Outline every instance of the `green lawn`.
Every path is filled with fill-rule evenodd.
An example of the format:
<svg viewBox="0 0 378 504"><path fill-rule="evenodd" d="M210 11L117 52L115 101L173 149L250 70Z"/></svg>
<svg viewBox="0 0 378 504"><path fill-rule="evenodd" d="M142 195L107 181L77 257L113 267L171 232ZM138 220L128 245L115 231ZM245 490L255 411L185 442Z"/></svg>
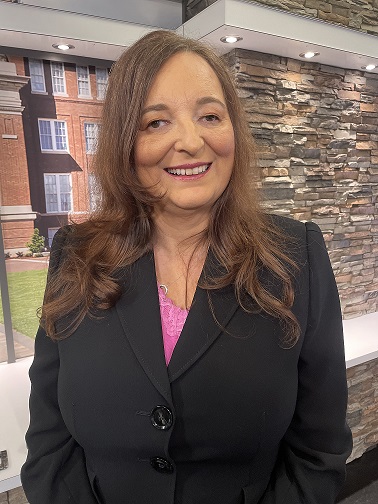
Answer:
<svg viewBox="0 0 378 504"><path fill-rule="evenodd" d="M12 325L15 330L28 336L34 338L38 327L39 321L35 311L41 306L46 282L47 269L42 270L38 270L8 273L8 280L12 319ZM3 318L2 307L0 303L0 320L3 324Z"/></svg>

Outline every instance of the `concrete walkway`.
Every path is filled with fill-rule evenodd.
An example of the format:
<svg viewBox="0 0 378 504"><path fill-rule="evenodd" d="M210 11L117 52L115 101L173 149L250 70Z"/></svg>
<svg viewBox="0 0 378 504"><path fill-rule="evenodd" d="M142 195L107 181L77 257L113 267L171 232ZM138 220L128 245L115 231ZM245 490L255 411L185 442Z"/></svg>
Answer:
<svg viewBox="0 0 378 504"><path fill-rule="evenodd" d="M14 272L35 270L46 269L49 263L49 257L43 257L39 258L28 258L6 259L6 267L7 273Z"/></svg>

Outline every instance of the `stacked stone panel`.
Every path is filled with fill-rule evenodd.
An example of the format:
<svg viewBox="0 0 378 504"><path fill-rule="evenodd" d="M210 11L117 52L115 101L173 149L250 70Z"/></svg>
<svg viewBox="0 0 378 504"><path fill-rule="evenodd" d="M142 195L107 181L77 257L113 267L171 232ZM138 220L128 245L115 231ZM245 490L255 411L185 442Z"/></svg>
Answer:
<svg viewBox="0 0 378 504"><path fill-rule="evenodd" d="M259 152L259 178L267 210L303 221L311 220L317 223L324 233L339 289L344 317L348 318L378 311L378 76L367 72L343 69L244 50L235 50L226 57L234 71L238 87Z"/></svg>
<svg viewBox="0 0 378 504"><path fill-rule="evenodd" d="M18 488L13 489L6 492L0 493L0 504L28 504L28 502L22 488L18 486Z"/></svg>
<svg viewBox="0 0 378 504"><path fill-rule="evenodd" d="M378 442L378 359L376 359L353 367L347 370L348 386L349 395L347 415L348 423L352 430L353 434L353 451L349 460L360 457L365 451L376 446Z"/></svg>

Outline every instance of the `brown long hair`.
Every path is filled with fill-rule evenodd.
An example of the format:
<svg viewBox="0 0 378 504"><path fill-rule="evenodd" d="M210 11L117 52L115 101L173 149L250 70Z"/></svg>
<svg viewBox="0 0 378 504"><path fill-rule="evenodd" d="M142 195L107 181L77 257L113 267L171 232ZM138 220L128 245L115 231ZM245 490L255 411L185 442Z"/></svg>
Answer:
<svg viewBox="0 0 378 504"><path fill-rule="evenodd" d="M291 310L294 299L291 271L296 263L283 252L282 241L284 237L273 225L261 209L257 191L252 179L253 168L256 164L254 143L231 74L225 63L208 47L196 41L179 36L169 31L159 30L148 34L126 50L112 68L103 110L102 123L94 164L94 173L101 192L98 207L86 222L73 226L71 237L67 242L61 263L56 274L51 275L47 286L41 320L49 337L56 339L68 336L75 330L86 314L113 306L122 293L116 278L117 270L133 263L150 249L154 230L151 214L156 199L139 183L135 173L133 150L140 123L141 112L151 85L161 66L176 53L190 51L202 57L213 69L221 83L235 135L235 155L234 166L229 184L212 208L208 228L203 236L224 272L215 278L205 278L202 287L213 290L233 283L240 306L249 311L252 305L279 319L284 328L287 342L294 344L299 335L299 325ZM280 284L280 296L274 295L262 282L259 277L262 269L268 270ZM57 331L55 323L65 315L70 321L63 331Z"/></svg>

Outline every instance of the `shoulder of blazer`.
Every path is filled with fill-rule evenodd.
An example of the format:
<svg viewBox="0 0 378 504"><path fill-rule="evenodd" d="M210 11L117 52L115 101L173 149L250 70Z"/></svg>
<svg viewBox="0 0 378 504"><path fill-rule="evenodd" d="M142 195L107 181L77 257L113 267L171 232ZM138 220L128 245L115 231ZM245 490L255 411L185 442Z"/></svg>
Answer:
<svg viewBox="0 0 378 504"><path fill-rule="evenodd" d="M295 220L292 218L285 217L272 214L267 215L268 220L282 235L282 242L280 242L280 247L297 265L300 269L307 264L308 259L307 244L307 228L305 223ZM288 270L291 270L290 265ZM315 223L313 226L317 227ZM295 275L294 271L291 272Z"/></svg>
<svg viewBox="0 0 378 504"><path fill-rule="evenodd" d="M58 230L54 236L50 251L49 270L49 275L54 274L58 269L59 265L61 261L64 256L64 250L67 243L68 243L69 237L73 230L73 226L67 225L62 227Z"/></svg>
<svg viewBox="0 0 378 504"><path fill-rule="evenodd" d="M273 214L269 214L267 217L271 221L273 225L281 231L285 235L289 238L304 239L305 241L306 233L306 227L305 223L296 220L292 218L282 216Z"/></svg>

